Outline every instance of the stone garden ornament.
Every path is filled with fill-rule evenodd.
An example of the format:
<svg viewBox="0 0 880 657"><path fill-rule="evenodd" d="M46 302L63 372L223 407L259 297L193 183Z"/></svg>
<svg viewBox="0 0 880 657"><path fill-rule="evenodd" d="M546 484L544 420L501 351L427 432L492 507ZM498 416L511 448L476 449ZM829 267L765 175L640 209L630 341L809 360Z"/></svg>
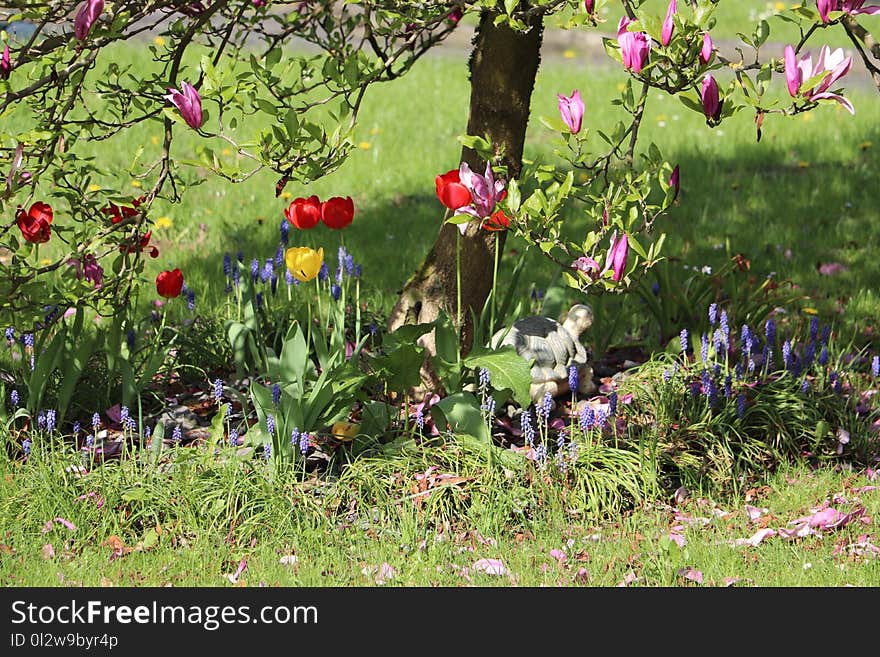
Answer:
<svg viewBox="0 0 880 657"><path fill-rule="evenodd" d="M530 316L517 320L511 327L500 330L491 339L490 344L494 349L504 345L513 345L518 354L527 360L534 361L531 368L532 382L530 388L530 397L537 405L547 393L554 397L570 392L570 367L574 366L577 370L578 393L589 394L596 390L589 352L580 341L581 334L593 324L593 311L587 304L575 304L561 319L561 323L545 316Z"/></svg>

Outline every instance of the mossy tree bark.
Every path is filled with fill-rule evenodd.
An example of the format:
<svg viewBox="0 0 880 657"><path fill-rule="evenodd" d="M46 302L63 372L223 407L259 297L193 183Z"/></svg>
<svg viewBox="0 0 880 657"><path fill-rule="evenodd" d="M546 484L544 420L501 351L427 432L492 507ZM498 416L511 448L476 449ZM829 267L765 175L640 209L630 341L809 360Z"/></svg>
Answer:
<svg viewBox="0 0 880 657"><path fill-rule="evenodd" d="M489 137L502 164L507 167L507 178L517 178L521 170L523 149L530 108L530 101L539 64L543 25L542 15L536 15L527 32L517 32L504 25L494 25L494 13L483 12L474 38L470 66L471 94L467 134ZM432 247L421 265L404 286L389 318L388 327L392 331L403 324L433 322L442 310L455 319L457 304L457 242L458 226L444 223ZM461 346L466 354L474 343L471 310L478 317L491 291L495 248L495 233L480 229L476 222L472 222L460 240L460 268L462 321ZM463 148L461 157L474 171L483 174L486 163L471 149ZM424 383L429 389L437 390L439 385L430 372L423 370ZM432 333L423 337L421 342L431 354L436 352ZM504 233L497 243L503 248Z"/></svg>

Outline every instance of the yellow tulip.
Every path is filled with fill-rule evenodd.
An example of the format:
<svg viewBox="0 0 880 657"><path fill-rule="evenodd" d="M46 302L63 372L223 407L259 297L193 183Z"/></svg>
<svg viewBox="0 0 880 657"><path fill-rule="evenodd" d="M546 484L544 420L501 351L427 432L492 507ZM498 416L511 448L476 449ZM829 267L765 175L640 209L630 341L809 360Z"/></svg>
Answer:
<svg viewBox="0 0 880 657"><path fill-rule="evenodd" d="M287 267L295 278L302 282L307 282L313 280L318 274L321 268L323 261L323 247L316 251L308 247L294 247L287 249L285 255L285 262Z"/></svg>

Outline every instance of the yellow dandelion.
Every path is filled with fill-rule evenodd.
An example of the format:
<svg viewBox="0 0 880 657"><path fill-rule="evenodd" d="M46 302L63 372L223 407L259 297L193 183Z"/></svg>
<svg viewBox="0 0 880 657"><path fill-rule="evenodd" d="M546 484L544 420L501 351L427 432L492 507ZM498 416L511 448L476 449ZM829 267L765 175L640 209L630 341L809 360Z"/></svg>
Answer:
<svg viewBox="0 0 880 657"><path fill-rule="evenodd" d="M782 11L786 9L785 3L781 2L776 2L774 6L774 9L778 12Z"/></svg>
<svg viewBox="0 0 880 657"><path fill-rule="evenodd" d="M154 224L156 228L160 229L171 228L173 225L173 219L167 216L162 216L155 220Z"/></svg>
<svg viewBox="0 0 880 657"><path fill-rule="evenodd" d="M808 122L812 120L812 116L809 112L801 114L803 122Z"/></svg>
<svg viewBox="0 0 880 657"><path fill-rule="evenodd" d="M661 114L659 115L657 115L656 120L658 123L663 122L665 122L667 118L665 115Z"/></svg>
<svg viewBox="0 0 880 657"><path fill-rule="evenodd" d="M816 315L818 314L818 310L814 308L810 307L805 307L802 309L804 313L811 315Z"/></svg>
<svg viewBox="0 0 880 657"><path fill-rule="evenodd" d="M575 51L571 49L566 49L563 53L563 57L567 59L573 59L575 56Z"/></svg>
<svg viewBox="0 0 880 657"><path fill-rule="evenodd" d="M164 38L161 36L156 36L153 40L154 44L160 47L164 46L166 42Z"/></svg>
<svg viewBox="0 0 880 657"><path fill-rule="evenodd" d="M285 199L289 199L292 198L292 193L288 191L284 191L281 195L281 198Z"/></svg>
<svg viewBox="0 0 880 657"><path fill-rule="evenodd" d="M864 151L869 150L872 146L872 142L870 141L863 141L859 146L860 150Z"/></svg>
<svg viewBox="0 0 880 657"><path fill-rule="evenodd" d="M625 83L621 82L619 82L616 86L616 88L618 92L622 92L624 91L626 87Z"/></svg>
<svg viewBox="0 0 880 657"><path fill-rule="evenodd" d="M358 148L365 150L369 150L371 148L371 144L366 141L362 141L358 144Z"/></svg>
<svg viewBox="0 0 880 657"><path fill-rule="evenodd" d="M798 162L798 167L802 169L804 169L810 167L810 162L802 160Z"/></svg>
<svg viewBox="0 0 880 657"><path fill-rule="evenodd" d="M48 265L52 263L52 260L48 258L44 258L40 259L40 264L43 265Z"/></svg>
<svg viewBox="0 0 880 657"><path fill-rule="evenodd" d="M230 149L228 148L223 148L221 152L222 155L228 157L232 153Z"/></svg>
<svg viewBox="0 0 880 657"><path fill-rule="evenodd" d="M133 180L132 182L131 180L131 186L136 188L140 188L142 186L141 182L137 180Z"/></svg>
<svg viewBox="0 0 880 657"><path fill-rule="evenodd" d="M370 129L369 134L374 136L380 134L381 130L379 127L375 126Z"/></svg>
<svg viewBox="0 0 880 657"><path fill-rule="evenodd" d="M100 190L101 189L100 185L95 184L91 184L89 187L89 191L95 192Z"/></svg>
<svg viewBox="0 0 880 657"><path fill-rule="evenodd" d="M154 146L159 144L159 137L155 135L151 136L151 144L154 145Z"/></svg>

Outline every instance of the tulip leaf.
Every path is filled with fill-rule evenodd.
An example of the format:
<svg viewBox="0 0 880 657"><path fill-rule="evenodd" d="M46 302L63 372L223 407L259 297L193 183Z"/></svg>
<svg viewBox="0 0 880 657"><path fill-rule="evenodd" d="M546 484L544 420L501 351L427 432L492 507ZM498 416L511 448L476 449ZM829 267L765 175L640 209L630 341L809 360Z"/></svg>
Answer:
<svg viewBox="0 0 880 657"><path fill-rule="evenodd" d="M473 436L483 444L491 443L491 438L487 424L482 415L479 402L475 396L468 392L459 392L444 398L430 407L431 414L439 430L443 431L447 429L456 434L467 434Z"/></svg>
<svg viewBox="0 0 880 657"><path fill-rule="evenodd" d="M151 440L151 459L154 466L158 463L163 448L164 430L164 424L161 422L157 422L154 428Z"/></svg>
<svg viewBox="0 0 880 657"><path fill-rule="evenodd" d="M508 189L507 187L508 194L506 200L508 208L514 213L518 211L521 201L521 195L518 184L516 179L511 179L508 184Z"/></svg>
<svg viewBox="0 0 880 657"><path fill-rule="evenodd" d="M518 354L513 346L506 345L498 349L476 346L462 362L468 368L476 369L485 368L489 370L492 387L498 390L510 390L515 401L523 407L527 407L531 402L529 391L532 382L531 371L531 362Z"/></svg>

